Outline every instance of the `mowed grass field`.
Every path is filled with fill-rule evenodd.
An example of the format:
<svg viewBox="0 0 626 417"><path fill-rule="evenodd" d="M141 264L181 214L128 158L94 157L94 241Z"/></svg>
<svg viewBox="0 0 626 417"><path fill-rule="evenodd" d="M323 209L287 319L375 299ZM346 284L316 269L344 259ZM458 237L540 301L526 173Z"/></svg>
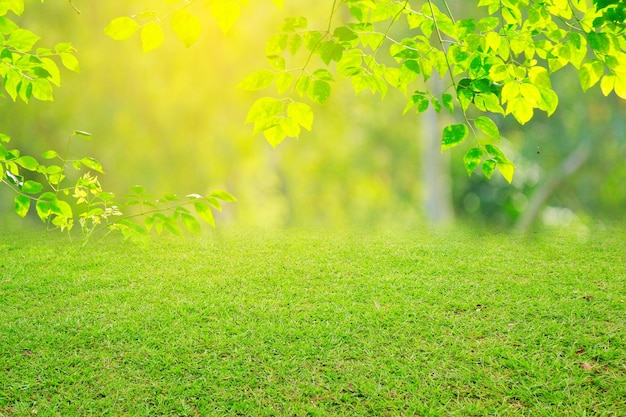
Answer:
<svg viewBox="0 0 626 417"><path fill-rule="evenodd" d="M56 235L13 230L0 232L0 416L401 416L626 416L626 231L593 231L587 236L562 231L523 237L474 231L382 230L341 231L321 230L257 231L220 228L203 238L176 239L167 237L139 246L111 236L82 247Z"/></svg>

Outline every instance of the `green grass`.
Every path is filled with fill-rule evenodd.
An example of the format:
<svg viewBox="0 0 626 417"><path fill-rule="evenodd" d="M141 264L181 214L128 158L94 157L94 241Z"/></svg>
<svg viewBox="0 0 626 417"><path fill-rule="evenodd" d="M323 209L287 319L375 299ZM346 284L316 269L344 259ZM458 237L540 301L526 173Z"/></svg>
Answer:
<svg viewBox="0 0 626 417"><path fill-rule="evenodd" d="M541 235L530 238L464 232L392 231L308 231L260 232L219 229L211 236L181 241L167 238L141 247L111 237L82 248L54 235L0 231L0 415L7 416L149 416L208 416L212 415L279 416L440 416L526 415L541 416L626 415L626 233L620 231L593 232L586 240L568 233Z"/></svg>

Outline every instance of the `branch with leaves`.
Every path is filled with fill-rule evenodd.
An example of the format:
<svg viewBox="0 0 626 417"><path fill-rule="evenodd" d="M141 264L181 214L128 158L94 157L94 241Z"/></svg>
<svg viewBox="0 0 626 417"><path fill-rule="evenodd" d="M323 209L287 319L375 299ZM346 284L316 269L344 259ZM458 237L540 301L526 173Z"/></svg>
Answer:
<svg viewBox="0 0 626 417"><path fill-rule="evenodd" d="M71 232L78 223L84 241L101 232L120 231L125 238L142 241L153 230L160 234L164 231L180 235L183 228L193 234L201 234L200 219L215 227L213 210L222 211L222 202L236 202L235 198L225 191L217 190L206 196L191 194L181 198L174 194L165 194L160 198L148 193L143 186L132 186L130 194L123 196L123 200L116 200L114 193L103 190L97 175L104 174L103 166L95 159L90 157L70 159L68 155L72 139L91 137L87 132L75 131L68 139L68 145L62 155L53 150L45 151L40 158L51 162L41 163L33 156L24 155L17 149L8 150L2 143L10 143L10 137L0 134L0 183L10 188L15 194L15 212L21 217L25 217L34 205L36 214L48 228ZM143 219L139 224L136 219Z"/></svg>
<svg viewBox="0 0 626 417"><path fill-rule="evenodd" d="M164 230L178 235L185 229L194 234L199 234L201 230L199 219L215 227L213 210L222 211L222 202L235 202L235 198L225 191L217 190L206 196L191 194L181 198L173 194L166 194L159 198L147 193L141 185L133 187L130 194L117 201L114 194L103 190L97 175L105 173L101 165L95 158L85 157L70 159L69 154L72 141L77 138L89 139L91 134L77 130L68 139L66 148L62 154L54 150L47 150L38 158L24 154L18 149L9 149L5 146L11 139L8 135L0 133L0 183L14 192L14 210L19 217L26 217L31 210L51 229L59 229L70 233L78 223L85 243L98 232L120 231L125 238L136 240L144 239L153 229L160 235ZM41 38L33 32L20 27L6 15L11 12L18 17L24 12L24 0L0 1L0 76L5 93L14 101L21 100L27 104L32 99L53 101L53 86L60 86L60 70L54 59L58 59L69 70L79 72L80 68L73 46L69 43L58 43L54 49L35 47ZM195 35L194 23L183 6L171 15L177 33L184 42L192 42ZM143 39L148 39L147 51L154 46L154 39L150 40L148 35L156 33L149 25ZM128 30L128 19L121 18L118 22ZM123 38L124 28L112 32ZM71 0L70 5L78 12Z"/></svg>
<svg viewBox="0 0 626 417"><path fill-rule="evenodd" d="M354 21L321 30L309 30L306 17L287 18L279 32L268 40L265 53L272 69L253 72L239 86L252 92L274 86L278 94L260 98L251 107L245 122L254 124L254 133L263 133L270 144L275 146L288 137L298 137L301 126L310 131L314 117L313 108L301 98L321 105L330 97L332 82L341 78L349 79L357 95L364 89L384 96L390 86L408 95L405 113L412 109L422 112L432 106L438 113L444 108L453 114L460 108L462 122L444 127L441 144L442 151L458 146L472 133L477 144L466 151L463 161L469 175L479 167L489 179L497 169L509 183L513 180L514 166L498 145L501 135L493 115L513 116L521 125L531 120L538 109L552 116L558 105L558 96L552 87L551 76L565 66L572 65L578 72L581 86L584 92L599 82L603 95L615 94L626 100L626 5L618 0L550 0L539 2L524 0L480 0L476 5L486 11L483 18L455 19L446 0L442 11L430 0L425 2L348 0L343 3ZM439 97L423 87L431 76L449 77L451 83ZM390 35L392 26L409 36L395 38ZM304 66L296 64L304 48ZM386 47L389 55L381 57L381 51ZM422 3L422 8L414 8L411 3Z"/></svg>

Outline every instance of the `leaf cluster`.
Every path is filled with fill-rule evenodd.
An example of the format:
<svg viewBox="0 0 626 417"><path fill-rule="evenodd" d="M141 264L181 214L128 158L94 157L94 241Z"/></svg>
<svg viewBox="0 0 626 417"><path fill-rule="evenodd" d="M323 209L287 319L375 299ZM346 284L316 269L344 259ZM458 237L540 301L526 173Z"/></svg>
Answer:
<svg viewBox="0 0 626 417"><path fill-rule="evenodd" d="M21 154L19 149L7 149L2 143L9 143L10 139L7 135L0 134L0 181L14 191L14 212L24 218L34 206L36 216L50 228L70 232L78 221L85 242L98 231L119 231L127 238L137 240L146 237L154 229L159 235L165 230L180 236L181 226L192 234L200 234L201 230L199 219L215 227L212 210L222 210L221 202L236 202L235 198L225 191L217 190L205 197L194 193L181 198L173 194L166 194L159 198L147 193L143 186L133 186L130 193L117 201L114 193L103 190L97 174L104 174L103 166L95 159L88 156L69 160L67 156L72 138L90 138L90 134L76 130L69 138L64 156L53 150L44 151L40 159L48 162L40 163L36 157ZM140 209L136 213L126 212L133 207ZM135 218L143 218L143 224L135 222ZM68 172L69 167L79 174Z"/></svg>
<svg viewBox="0 0 626 417"><path fill-rule="evenodd" d="M159 199L146 193L142 186L132 187L132 193L116 201L115 194L103 190L97 174L105 174L102 165L93 157L68 158L71 142L75 138L91 139L89 133L77 130L68 138L67 147L63 153L48 149L38 158L24 154L18 149L9 149L5 146L11 139L8 135L0 133L0 182L14 192L14 212L24 218L32 211L50 228L70 232L78 223L85 241L98 231L120 231L126 238L137 239L144 238L153 230L160 234L164 230L180 235L183 228L195 235L201 232L200 219L215 227L212 210L222 210L221 202L235 202L235 198L225 191L217 190L205 197L198 194L191 194L182 199L170 193ZM5 92L14 102L19 98L27 104L31 98L52 101L53 85L60 86L61 81L59 68L53 58L57 58L69 70L79 72L80 67L71 43L59 43L53 48L34 48L40 37L29 30L21 28L5 15L10 12L19 17L24 11L24 0L0 0L0 79ZM188 45L194 42L199 32L199 22L182 7L171 15L172 25L180 39ZM117 39L125 39L134 33L136 22L130 18L118 18L106 28L108 34ZM141 30L144 49L151 50L159 44L156 26L148 24ZM134 206L139 206L139 213L127 212ZM136 217L144 219L143 224L135 222Z"/></svg>
<svg viewBox="0 0 626 417"><path fill-rule="evenodd" d="M262 96L251 107L246 122L254 124L254 133L263 132L268 141L275 146L287 137L297 137L303 124L288 113L292 103L303 107L302 98L318 105L328 101L335 79L349 79L356 94L368 90L384 97L390 87L407 94L407 103L404 112L415 109L419 114L432 106L437 113L446 108L451 114L460 113L461 122L443 128L442 151L458 146L471 135L476 143L462 159L469 174L479 167L486 177L491 177L496 168L509 183L513 180L514 166L497 145L501 136L493 115L512 116L521 124L529 123L538 109L551 116L558 107L558 94L553 90L551 79L554 73L570 64L578 71L580 84L584 92L599 82L605 96L613 92L626 100L626 45L623 2L615 0L596 0L592 6L583 0L549 0L538 2L526 0L479 0L477 4L485 13L481 18L456 19L446 1L441 11L433 2L349 0L340 4L347 8L352 19L346 24L333 24L338 10L333 3L327 29L311 30L305 17L287 18L278 32L267 41L265 53L271 69L253 72L239 86L255 92L274 85L278 96ZM432 76L449 79L449 84L442 94L434 94L426 84ZM307 106L307 130L314 117L312 108ZM398 38L396 32L410 35Z"/></svg>
<svg viewBox="0 0 626 417"><path fill-rule="evenodd" d="M80 66L74 54L76 51L70 43L57 43L54 48L35 47L41 37L29 30L22 28L12 19L6 16L10 12L19 17L24 11L24 0L5 1L0 2L0 78L4 92L15 102L18 98L27 103L33 98L40 100L53 101L53 86L60 86L61 82L58 61L66 68L75 72L80 72ZM0 89L0 98L6 97Z"/></svg>

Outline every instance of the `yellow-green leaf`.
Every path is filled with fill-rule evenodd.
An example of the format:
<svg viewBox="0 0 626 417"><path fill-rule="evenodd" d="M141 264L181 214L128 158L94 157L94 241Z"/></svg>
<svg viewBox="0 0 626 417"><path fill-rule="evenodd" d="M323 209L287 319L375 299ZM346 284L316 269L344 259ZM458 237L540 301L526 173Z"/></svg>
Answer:
<svg viewBox="0 0 626 417"><path fill-rule="evenodd" d="M146 53L156 49L162 44L163 40L163 32L161 27L157 22L153 22L145 25L142 29L141 33L142 49L144 53Z"/></svg>
<svg viewBox="0 0 626 417"><path fill-rule="evenodd" d="M15 204L15 208L14 209L17 214L22 218L26 216L30 208L31 200L30 198L22 194L20 194L16 196L14 200Z"/></svg>
<svg viewBox="0 0 626 417"><path fill-rule="evenodd" d="M494 122L490 118L483 116L477 118L474 122L475 127L479 130L484 133L490 138L494 140L500 140L500 133L498 128Z"/></svg>
<svg viewBox="0 0 626 417"><path fill-rule="evenodd" d="M612 74L607 74L602 78L601 83L601 87L602 93L606 96L608 96L614 88L616 76Z"/></svg>
<svg viewBox="0 0 626 417"><path fill-rule="evenodd" d="M110 37L115 40L124 40L130 38L140 27L138 23L133 19L129 17L119 17L112 20L103 31Z"/></svg>
<svg viewBox="0 0 626 417"><path fill-rule="evenodd" d="M259 70L247 76L237 87L249 91L255 91L263 89L267 87L271 84L274 79L275 75L274 73L268 70Z"/></svg>
<svg viewBox="0 0 626 417"><path fill-rule="evenodd" d="M503 163L498 162L497 167L500 172L508 183L511 183L513 179L515 168L515 166L511 163L510 162L506 163L507 162Z"/></svg>
<svg viewBox="0 0 626 417"><path fill-rule="evenodd" d="M60 53L60 55L63 65L68 69L74 72L78 73L80 72L80 68L79 63L77 59L73 54L69 53Z"/></svg>
<svg viewBox="0 0 626 417"><path fill-rule="evenodd" d="M469 131L468 127L464 124L453 124L445 127L443 132L442 143L442 152L446 150L454 147L461 143L468 135Z"/></svg>
<svg viewBox="0 0 626 417"><path fill-rule="evenodd" d="M463 162L466 169L468 175L471 175L474 170L479 166L484 154L480 148L474 147L469 149L463 158Z"/></svg>
<svg viewBox="0 0 626 417"><path fill-rule="evenodd" d="M171 20L171 25L178 38L188 47L195 43L200 35L202 27L200 20L194 15L190 13L185 9L181 9L173 14Z"/></svg>
<svg viewBox="0 0 626 417"><path fill-rule="evenodd" d="M211 12L213 16L218 22L218 24L223 32L226 33L230 30L239 17L241 10L239 4L233 0L214 0L211 6Z"/></svg>
<svg viewBox="0 0 626 417"><path fill-rule="evenodd" d="M597 59L595 59L582 65L579 71L579 80L582 87L584 91L586 91L598 82L604 73L604 63Z"/></svg>
<svg viewBox="0 0 626 417"><path fill-rule="evenodd" d="M293 102L288 105L287 111L287 116L294 120L300 125L306 129L310 131L314 120L314 115L313 111L310 106L304 103L297 102Z"/></svg>

